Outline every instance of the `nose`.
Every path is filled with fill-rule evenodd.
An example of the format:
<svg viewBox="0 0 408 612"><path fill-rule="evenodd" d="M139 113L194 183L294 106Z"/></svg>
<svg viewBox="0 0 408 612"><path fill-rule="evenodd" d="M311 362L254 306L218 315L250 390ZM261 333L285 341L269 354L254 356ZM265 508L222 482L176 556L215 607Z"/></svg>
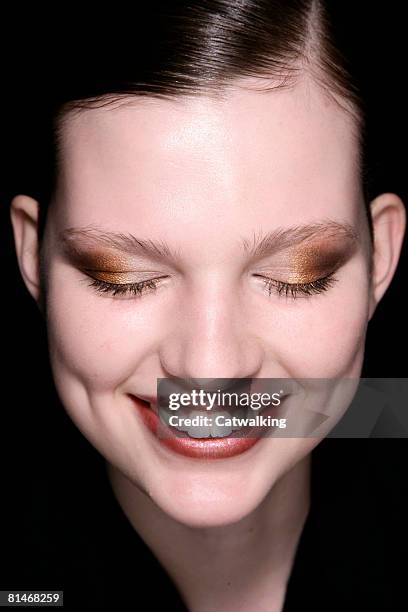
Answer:
<svg viewBox="0 0 408 612"><path fill-rule="evenodd" d="M162 342L160 348L161 363L167 377L178 377L186 380L195 387L205 384L206 389L218 383L213 379L224 378L223 387L228 386L233 379L255 377L260 370L263 361L264 351L261 337L255 333L256 323L243 302L244 298L237 296L237 290L227 291L219 279L208 280L205 292L203 287L199 288L178 304L178 310L169 327L171 331Z"/></svg>

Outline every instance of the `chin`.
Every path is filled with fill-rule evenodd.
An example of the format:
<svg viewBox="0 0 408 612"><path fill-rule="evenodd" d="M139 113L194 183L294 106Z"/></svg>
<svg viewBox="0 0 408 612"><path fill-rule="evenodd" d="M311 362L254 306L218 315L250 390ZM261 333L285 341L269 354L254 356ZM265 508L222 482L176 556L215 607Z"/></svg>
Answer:
<svg viewBox="0 0 408 612"><path fill-rule="evenodd" d="M262 502L275 481L274 477L266 483L262 483L254 479L252 481L237 474L232 477L228 474L215 476L197 474L186 479L182 478L166 479L165 484L159 483L149 488L149 496L159 509L174 520L192 528L215 527L236 523L252 513Z"/></svg>

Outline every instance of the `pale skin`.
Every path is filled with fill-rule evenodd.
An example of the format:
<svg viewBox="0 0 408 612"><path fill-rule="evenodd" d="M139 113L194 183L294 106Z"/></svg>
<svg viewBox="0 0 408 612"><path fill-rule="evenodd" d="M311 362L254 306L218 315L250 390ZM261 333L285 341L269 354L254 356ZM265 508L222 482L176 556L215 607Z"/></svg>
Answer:
<svg viewBox="0 0 408 612"><path fill-rule="evenodd" d="M67 412L85 436L106 459L108 475L115 494L129 520L168 571L191 611L281 611L295 552L309 507L310 453L320 438L264 439L243 455L209 462L160 451L149 443L127 394L155 396L157 377L229 378L252 377L360 377L367 326L390 283L398 263L406 224L404 202L394 193L382 193L369 204L375 231L372 277L368 276L369 238L356 164L356 146L351 118L310 81L288 90L264 93L236 87L223 103L206 97L174 101L151 101L114 108L87 111L67 122L64 134L64 161L55 201L48 214L44 240L47 283L47 320L52 368L59 393ZM273 254L259 261L247 261L237 241L258 232L328 221L347 223L359 235L358 247L336 273L337 283L322 294L290 301L276 294L268 295L254 274L286 274ZM88 286L83 272L61 255L59 235L64 229L85 226L112 232L130 232L139 238L165 241L181 254L177 264L166 261L129 260L125 273L134 280L167 276L158 291L140 296L107 296ZM12 199L11 216L19 268L28 290L37 302L41 294L37 237L38 201L21 193Z"/></svg>

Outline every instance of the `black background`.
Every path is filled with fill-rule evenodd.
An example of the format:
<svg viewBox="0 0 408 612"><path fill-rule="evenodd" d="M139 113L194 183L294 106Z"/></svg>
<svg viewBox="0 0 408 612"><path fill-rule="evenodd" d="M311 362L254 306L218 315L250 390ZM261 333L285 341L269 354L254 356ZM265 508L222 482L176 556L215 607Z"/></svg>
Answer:
<svg viewBox="0 0 408 612"><path fill-rule="evenodd" d="M52 74L58 70L58 53L74 51L72 39L68 35L56 45L60 31L55 27L40 35L27 14L2 25L12 36L4 40L1 107L3 157L0 199L1 229L2 386L1 395L1 558L0 589L64 589L67 607L79 607L83 600L87 607L108 606L109 594L103 591L109 584L118 600L142 610L138 594L146 592L154 606L164 596L167 610L181 607L163 572L122 518L106 487L102 458L74 427L58 401L49 371L44 323L36 305L23 284L14 253L9 212L11 197L26 192L33 179L30 161L40 146L33 113L52 86ZM322 520L308 564L322 570L326 587L325 609L335 610L361 599L365 609L400 610L394 602L398 589L404 585L396 559L398 551L406 555L407 536L404 518L407 511L407 442L395 439L326 440L314 451L315 471L314 500ZM363 79L370 113L370 151L375 163L375 192L396 192L407 203L406 156L406 35L402 3L332 3L340 29L357 63ZM363 377L406 377L406 306L407 250L405 238L402 257L394 278L369 325ZM318 580L303 586L312 602L323 587Z"/></svg>

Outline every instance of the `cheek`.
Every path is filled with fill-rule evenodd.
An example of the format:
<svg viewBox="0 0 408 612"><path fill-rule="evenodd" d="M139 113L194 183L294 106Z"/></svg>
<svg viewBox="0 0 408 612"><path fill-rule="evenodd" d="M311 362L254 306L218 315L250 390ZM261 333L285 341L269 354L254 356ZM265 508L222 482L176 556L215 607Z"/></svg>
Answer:
<svg viewBox="0 0 408 612"><path fill-rule="evenodd" d="M367 275L365 269L356 266L354 270L344 271L336 286L327 292L307 299L301 299L281 311L280 328L284 333L280 335L280 358L285 369L292 377L317 378L334 378L347 375L360 377L360 366L363 358L365 338L368 320L369 292Z"/></svg>
<svg viewBox="0 0 408 612"><path fill-rule="evenodd" d="M57 372L68 375L82 381L86 387L102 391L111 389L130 376L136 369L154 342L151 330L159 330L160 326L149 302L149 298L140 300L136 306L134 299L114 299L102 294L98 295L93 289L82 285L78 288L73 283L58 279L56 274L55 279L50 281L47 299L47 323L50 352L52 363Z"/></svg>

